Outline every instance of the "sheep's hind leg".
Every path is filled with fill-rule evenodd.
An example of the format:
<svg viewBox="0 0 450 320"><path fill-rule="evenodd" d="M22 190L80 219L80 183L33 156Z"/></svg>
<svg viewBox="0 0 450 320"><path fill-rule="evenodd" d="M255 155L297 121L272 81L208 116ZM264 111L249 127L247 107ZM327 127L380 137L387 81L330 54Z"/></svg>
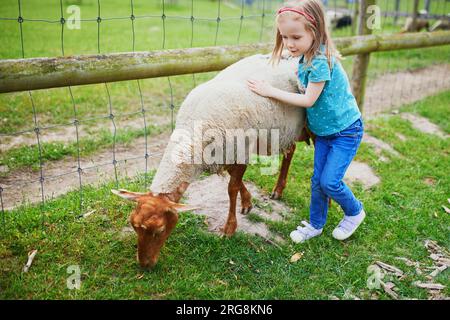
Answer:
<svg viewBox="0 0 450 320"><path fill-rule="evenodd" d="M272 199L280 199L282 195L284 189L286 185L286 181L288 173L292 158L294 154L296 147L295 142L288 150L286 154L284 154L282 163L281 168L279 174L278 180L274 188L270 197Z"/></svg>
<svg viewBox="0 0 450 320"><path fill-rule="evenodd" d="M251 211L252 207L251 196L250 192L247 190L243 182L242 182L240 191L241 203L241 214L246 215L244 214L248 214Z"/></svg>
<svg viewBox="0 0 450 320"><path fill-rule="evenodd" d="M228 191L230 203L229 212L226 224L223 228L223 231L226 236L230 236L234 234L236 230L237 226L236 211L236 207L237 195L240 191L242 187L242 178L244 174L246 169L246 165L239 165L237 164L232 166L227 169L230 175L230 180L228 186Z"/></svg>

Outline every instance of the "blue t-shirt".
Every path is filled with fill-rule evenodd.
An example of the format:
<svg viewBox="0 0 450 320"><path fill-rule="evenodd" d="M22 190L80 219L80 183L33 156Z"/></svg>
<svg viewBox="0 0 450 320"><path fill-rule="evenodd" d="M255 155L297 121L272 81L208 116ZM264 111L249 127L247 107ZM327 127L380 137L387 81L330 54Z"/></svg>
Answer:
<svg viewBox="0 0 450 320"><path fill-rule="evenodd" d="M325 48L323 44L321 47L321 54L314 57L310 66L306 67L303 55L300 59L298 71L298 75L299 79L306 89L309 82L321 82L325 81L325 85L320 95L312 107L306 109L307 113L307 121L309 129L315 134L321 136L325 136L333 134L343 130L361 117L361 114L358 108L356 100L351 91L350 84L347 75L340 62L336 61L335 57L332 57L332 70L330 70L326 56L323 53Z"/></svg>

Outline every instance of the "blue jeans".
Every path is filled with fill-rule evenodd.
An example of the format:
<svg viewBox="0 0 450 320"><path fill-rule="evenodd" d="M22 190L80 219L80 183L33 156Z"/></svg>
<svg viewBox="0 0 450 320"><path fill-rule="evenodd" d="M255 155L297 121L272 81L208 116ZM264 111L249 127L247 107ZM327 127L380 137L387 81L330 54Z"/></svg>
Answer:
<svg viewBox="0 0 450 320"><path fill-rule="evenodd" d="M326 222L328 211L328 199L331 198L340 205L347 216L353 216L359 214L363 207L362 203L357 199L349 188L342 180L346 171L355 155L362 139L364 128L363 120L360 118L344 130L334 134L326 136L316 136L314 158L314 171L311 182L310 224L317 229L322 229Z"/></svg>

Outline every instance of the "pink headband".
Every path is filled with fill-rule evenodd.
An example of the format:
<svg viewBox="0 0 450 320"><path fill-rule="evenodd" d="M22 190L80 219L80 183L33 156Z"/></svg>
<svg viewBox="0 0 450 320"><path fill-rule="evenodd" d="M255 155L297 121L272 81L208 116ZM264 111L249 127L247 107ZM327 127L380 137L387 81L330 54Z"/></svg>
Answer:
<svg viewBox="0 0 450 320"><path fill-rule="evenodd" d="M313 17L305 12L303 11L298 10L294 8L284 7L278 10L277 14L280 14L284 12L289 11L297 13L304 16L305 18L315 25L316 25L316 23Z"/></svg>

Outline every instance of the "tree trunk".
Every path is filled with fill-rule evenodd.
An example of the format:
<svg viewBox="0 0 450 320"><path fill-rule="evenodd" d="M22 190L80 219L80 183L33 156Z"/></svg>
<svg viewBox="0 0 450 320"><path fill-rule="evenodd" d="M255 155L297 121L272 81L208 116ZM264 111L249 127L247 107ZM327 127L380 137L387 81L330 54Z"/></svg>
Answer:
<svg viewBox="0 0 450 320"><path fill-rule="evenodd" d="M411 30L413 30L413 32L417 31L416 25L417 25L418 12L419 8L419 0L414 0L414 3L412 15L412 21Z"/></svg>

